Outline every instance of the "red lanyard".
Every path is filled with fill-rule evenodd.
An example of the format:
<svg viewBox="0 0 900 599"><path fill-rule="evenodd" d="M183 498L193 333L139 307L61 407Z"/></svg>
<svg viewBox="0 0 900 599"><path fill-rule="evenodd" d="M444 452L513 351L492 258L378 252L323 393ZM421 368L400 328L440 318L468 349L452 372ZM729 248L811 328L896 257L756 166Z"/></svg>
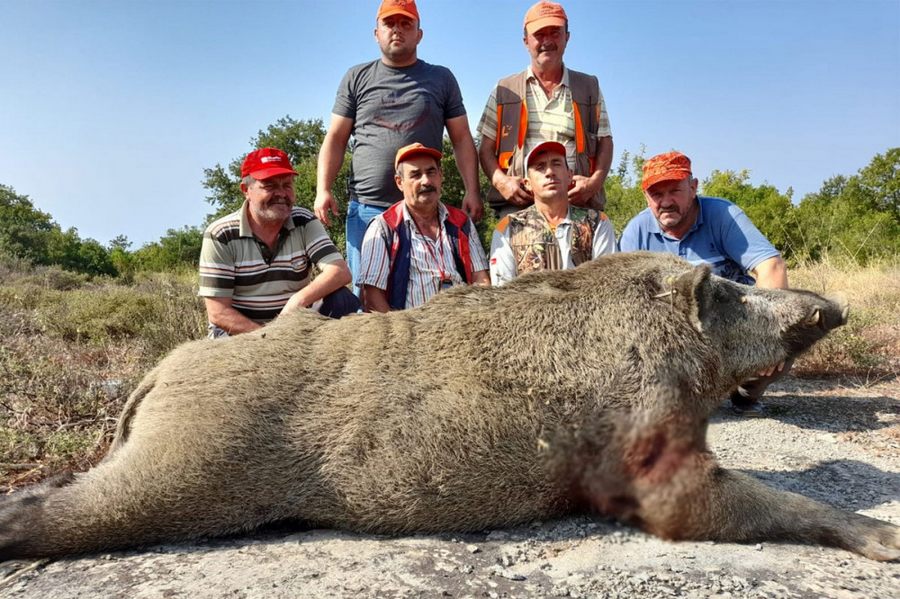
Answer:
<svg viewBox="0 0 900 599"><path fill-rule="evenodd" d="M413 224L420 236L425 239L424 244L432 259L436 264L440 273L440 279L438 283L439 290L441 285L445 281L449 281L450 279L446 274L443 268L444 262L444 256L442 239L443 229L442 223L439 218L439 228L436 243L437 243L440 256L440 261L438 261L432 248L428 237L421 232L414 218L411 218Z"/></svg>

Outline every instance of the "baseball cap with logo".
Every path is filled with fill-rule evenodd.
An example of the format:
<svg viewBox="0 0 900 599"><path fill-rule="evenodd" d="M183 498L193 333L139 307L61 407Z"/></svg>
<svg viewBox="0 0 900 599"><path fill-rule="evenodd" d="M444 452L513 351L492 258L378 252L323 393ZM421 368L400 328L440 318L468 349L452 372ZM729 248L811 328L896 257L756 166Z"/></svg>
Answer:
<svg viewBox="0 0 900 599"><path fill-rule="evenodd" d="M536 146L526 155L524 163L524 168L527 173L528 170L528 166L531 159L539 154L551 151L560 154L565 158L567 155L566 148L562 143L554 141L545 141Z"/></svg>
<svg viewBox="0 0 900 599"><path fill-rule="evenodd" d="M288 155L283 151L276 148L267 147L250 152L245 158L241 167L241 177L250 176L257 180L264 180L275 176L288 174L297 175L290 163Z"/></svg>
<svg viewBox="0 0 900 599"><path fill-rule="evenodd" d="M653 156L643 164L642 187L645 191L657 183L664 181L679 181L691 176L691 161L687 156L677 151L673 151Z"/></svg>
<svg viewBox="0 0 900 599"><path fill-rule="evenodd" d="M380 20L393 15L402 15L414 20L419 21L420 17L414 0L383 0L379 8L376 19Z"/></svg>
<svg viewBox="0 0 900 599"><path fill-rule="evenodd" d="M394 165L396 169L399 165L399 163L415 155L420 155L422 154L430 156L436 159L439 165L442 157L442 152L436 149L428 147L418 142L400 148L396 153Z"/></svg>
<svg viewBox="0 0 900 599"><path fill-rule="evenodd" d="M524 29L530 34L545 27L552 26L557 27L566 26L567 22L567 16L562 6L558 3L546 1L542 1L535 4L527 11L524 21Z"/></svg>

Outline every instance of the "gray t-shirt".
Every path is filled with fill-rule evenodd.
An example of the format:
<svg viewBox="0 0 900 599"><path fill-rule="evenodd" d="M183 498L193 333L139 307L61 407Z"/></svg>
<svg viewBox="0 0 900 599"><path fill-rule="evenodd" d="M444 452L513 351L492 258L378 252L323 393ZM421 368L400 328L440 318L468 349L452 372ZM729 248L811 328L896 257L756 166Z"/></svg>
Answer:
<svg viewBox="0 0 900 599"><path fill-rule="evenodd" d="M394 160L396 152L400 147L417 142L441 150L444 126L446 121L466 114L458 84L449 69L419 60L411 66L398 68L385 65L380 59L352 67L345 75L338 88L333 113L353 120L351 148L352 157L349 187L350 196L364 203L388 207L403 198L394 181Z"/></svg>

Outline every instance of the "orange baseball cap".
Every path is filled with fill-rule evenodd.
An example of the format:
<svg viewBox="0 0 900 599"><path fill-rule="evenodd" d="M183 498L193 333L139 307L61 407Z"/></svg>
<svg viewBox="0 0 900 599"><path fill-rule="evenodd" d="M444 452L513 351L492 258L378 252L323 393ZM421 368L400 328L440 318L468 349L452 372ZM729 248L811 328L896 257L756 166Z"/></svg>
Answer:
<svg viewBox="0 0 900 599"><path fill-rule="evenodd" d="M530 34L544 27L553 26L559 27L567 24L567 16L562 6L558 3L546 1L542 1L533 5L527 12L525 16L524 23L525 30Z"/></svg>
<svg viewBox="0 0 900 599"><path fill-rule="evenodd" d="M534 147L526 156L524 162L524 168L527 173L529 163L531 159L541 153L552 152L560 154L565 158L568 155L565 147L562 143L554 141L545 141Z"/></svg>
<svg viewBox="0 0 900 599"><path fill-rule="evenodd" d="M435 158L439 165L442 158L442 152L436 149L428 147L418 142L400 148L396 153L395 162L395 170L399 165L399 163L411 157L411 156L424 154Z"/></svg>
<svg viewBox="0 0 900 599"><path fill-rule="evenodd" d="M393 15L402 15L414 20L419 21L420 17L414 0L383 0L379 8L376 19L380 20Z"/></svg>
<svg viewBox="0 0 900 599"><path fill-rule="evenodd" d="M251 151L245 158L241 167L241 177L250 176L257 180L261 181L276 176L289 174L292 175L297 175L290 163L288 155L283 151L276 148L267 147Z"/></svg>
<svg viewBox="0 0 900 599"><path fill-rule="evenodd" d="M673 151L653 156L644 163L643 168L642 189L646 191L650 187L662 181L667 181L682 180L691 176L691 160L685 155L677 151Z"/></svg>

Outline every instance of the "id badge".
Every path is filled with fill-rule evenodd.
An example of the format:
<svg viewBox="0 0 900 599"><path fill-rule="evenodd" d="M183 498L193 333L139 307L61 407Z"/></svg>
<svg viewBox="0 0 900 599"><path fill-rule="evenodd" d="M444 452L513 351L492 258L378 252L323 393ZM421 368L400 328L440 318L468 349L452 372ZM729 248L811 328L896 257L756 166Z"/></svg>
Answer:
<svg viewBox="0 0 900 599"><path fill-rule="evenodd" d="M453 285L453 281L450 279L442 279L440 282L439 287L439 291L444 291L451 288Z"/></svg>

